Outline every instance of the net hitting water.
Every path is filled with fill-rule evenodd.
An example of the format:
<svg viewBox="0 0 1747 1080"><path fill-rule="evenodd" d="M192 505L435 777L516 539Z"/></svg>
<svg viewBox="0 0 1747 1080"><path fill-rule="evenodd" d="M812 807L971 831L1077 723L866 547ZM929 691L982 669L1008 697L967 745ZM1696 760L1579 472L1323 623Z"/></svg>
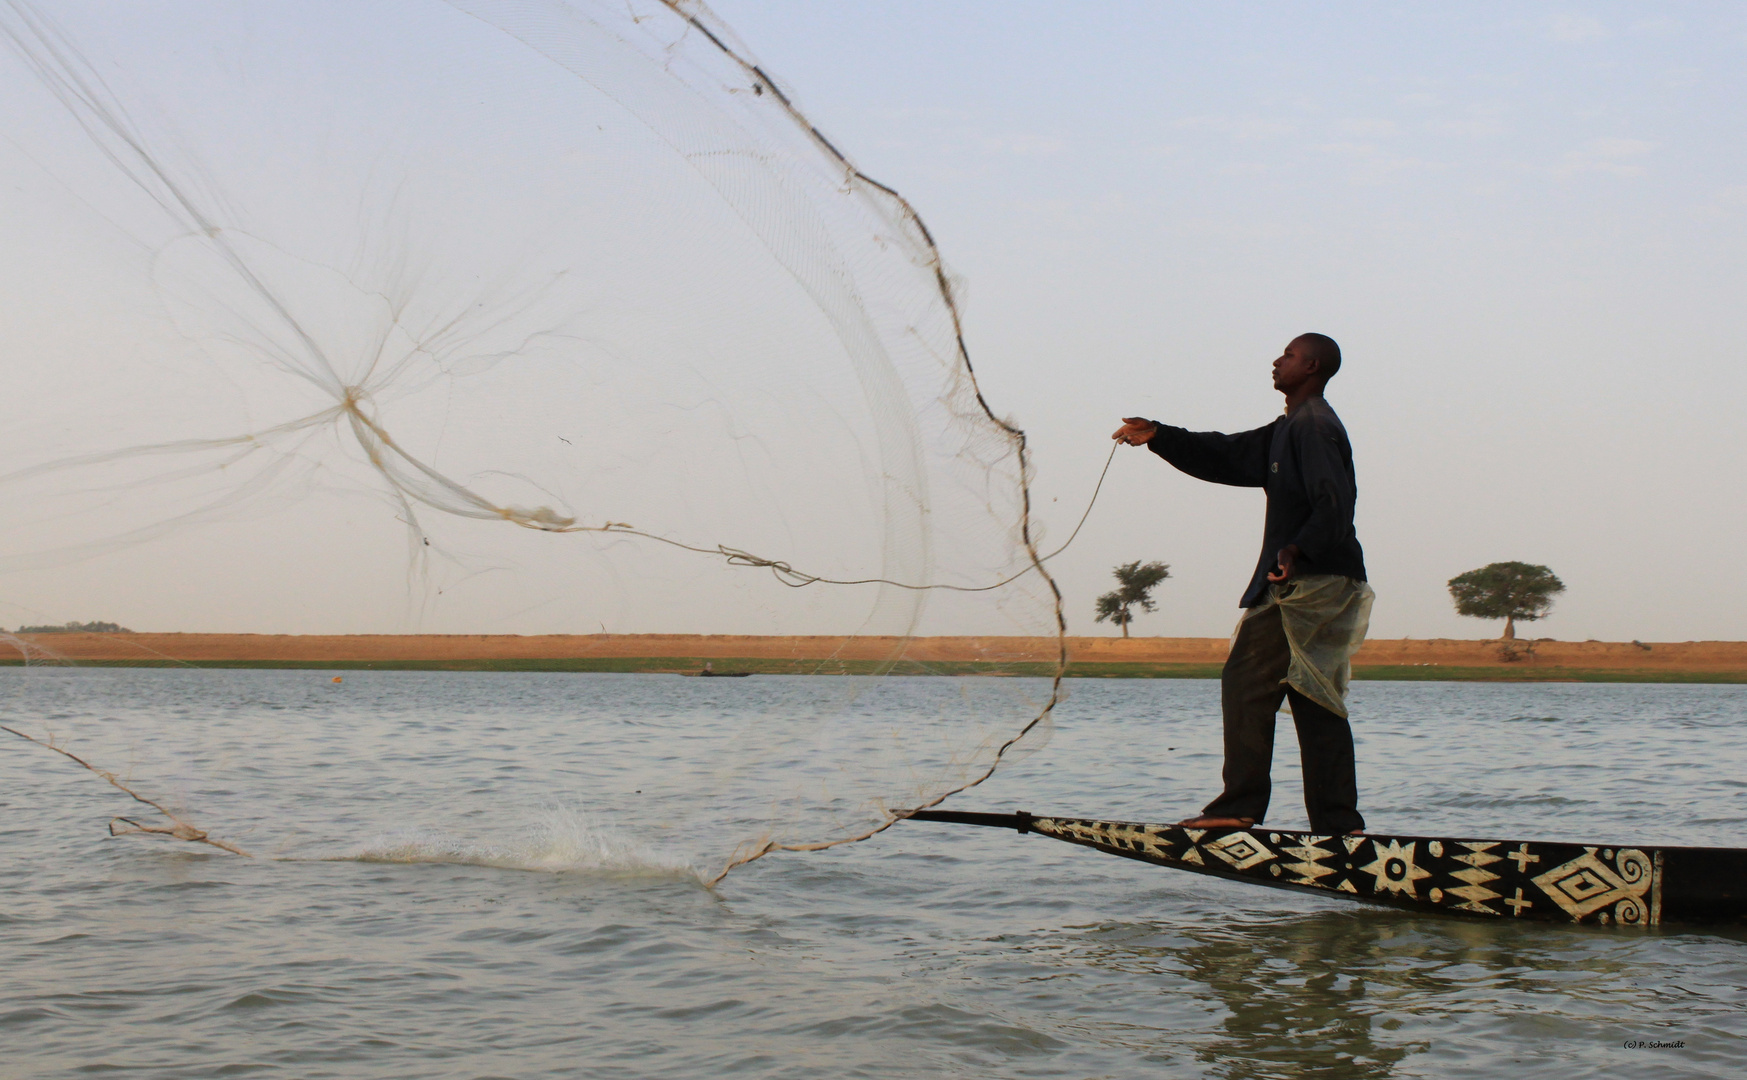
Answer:
<svg viewBox="0 0 1747 1080"><path fill-rule="evenodd" d="M964 348L953 280L921 219L901 196L863 174L795 107L789 94L701 3L406 0L368 5L5 4L0 10L0 174L13 190L0 214L15 385L0 426L0 564L12 601L27 607L123 588L191 613L213 596L240 628L269 630L284 611L376 629L585 633L600 628L878 638L882 657L803 703L740 718L731 755L713 739L671 739L626 783L671 857L712 873L776 849L810 849L863 837L982 778L1043 740L1059 690L994 683L925 691L886 673L910 661L910 639L933 632L1061 637L1060 603L1029 517L1026 437L982 395ZM182 790L247 785L273 763L189 751L183 762L132 761L127 727L12 716L16 734L78 757L136 798L158 801L183 767ZM241 824L196 804L135 823L217 839ZM283 850L307 830L261 806L248 821L251 851Z"/></svg>

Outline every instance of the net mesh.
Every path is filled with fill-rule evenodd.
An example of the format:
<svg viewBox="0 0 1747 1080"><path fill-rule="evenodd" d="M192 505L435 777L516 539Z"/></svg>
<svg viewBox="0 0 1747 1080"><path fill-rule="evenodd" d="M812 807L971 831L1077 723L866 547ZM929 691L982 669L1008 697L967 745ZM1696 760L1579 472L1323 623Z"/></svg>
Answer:
<svg viewBox="0 0 1747 1080"><path fill-rule="evenodd" d="M252 630L303 617L332 627L526 633L604 629L847 637L882 643L869 671L742 718L731 751L706 739L628 778L688 858L720 867L768 852L861 838L988 775L1001 758L1038 745L1059 692L1060 648L1047 684L882 678L928 664L915 639L936 633L1061 637L1060 596L1043 568L1029 516L1026 437L984 400L965 351L953 280L913 207L851 165L705 6L677 0L389 0L373 5L6 4L0 8L0 176L13 190L0 212L8 252L0 279L15 377L0 428L0 564L13 600L33 610L64 606L71 595L141 595L161 619L218 620Z"/></svg>

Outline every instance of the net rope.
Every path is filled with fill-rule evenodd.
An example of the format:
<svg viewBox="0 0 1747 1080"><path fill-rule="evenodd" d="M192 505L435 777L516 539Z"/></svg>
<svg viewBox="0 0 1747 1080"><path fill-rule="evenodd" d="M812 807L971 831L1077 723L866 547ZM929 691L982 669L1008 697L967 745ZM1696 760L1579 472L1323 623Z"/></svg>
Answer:
<svg viewBox="0 0 1747 1080"><path fill-rule="evenodd" d="M991 409L971 363L957 291L930 229L904 196L858 169L704 4L687 1L428 0L369 14L323 5L274 42L246 11L203 22L171 5L146 5L131 24L73 4L51 16L24 0L4 0L0 33L13 61L7 167L26 179L44 219L77 225L33 250L65 262L63 290L108 303L119 330L43 329L35 343L58 355L70 391L110 408L19 426L0 491L41 512L5 536L0 571L37 573L127 553L320 491L366 491L387 502L403 531L414 590L480 596L479 579L522 563L498 604L507 611L561 589L546 581L577 574L576 595L615 587L658 606L684 594L688 572L644 561L619 574L608 564L620 542L712 557L731 568L766 569L781 586L873 590L874 600L796 607L755 595L761 616L783 629L821 622L905 642L924 624L924 607L891 594L991 596L993 606L940 614L977 627L996 616L1054 643L1044 697L983 706L984 720L843 781L846 792L795 799L790 821L738 846L719 875L774 851L816 851L858 841L981 783L1046 734L1067 662L1063 597L1045 564L1075 541L1098 500L1111 457L1068 539L1044 554L1031 511L1032 450L1024 430ZM598 539L596 565L454 531L470 521ZM789 750L807 737L791 724L741 770L774 806ZM703 450L629 459L622 448L646 416ZM221 415L200 405L228 392L239 414L293 415L240 434L198 434ZM558 450L569 401L590 402L587 453ZM201 389L152 413L156 366ZM325 70L328 84L307 103L272 93L310 75L296 66ZM643 519L690 515L733 543L676 539L701 532ZM157 350L149 364L105 350L131 333ZM348 49L379 50L382 76L347 65ZM711 581L722 612L755 594ZM230 66L174 58L257 49ZM184 434L102 446L108 431ZM564 150L592 125L606 142L599 151ZM572 505L639 502L598 518ZM173 821L166 835L204 833L139 795ZM448 63L447 86L428 81L434 55ZM749 371L707 359L763 355ZM60 746L8 729L104 775ZM53 280L26 292L55 304ZM27 222L7 221L9 232L33 242Z"/></svg>

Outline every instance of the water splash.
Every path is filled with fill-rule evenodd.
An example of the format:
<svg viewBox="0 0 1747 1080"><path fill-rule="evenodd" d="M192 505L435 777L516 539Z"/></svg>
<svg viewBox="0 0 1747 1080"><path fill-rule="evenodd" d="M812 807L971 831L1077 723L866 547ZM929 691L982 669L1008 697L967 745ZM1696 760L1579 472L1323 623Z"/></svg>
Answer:
<svg viewBox="0 0 1747 1080"><path fill-rule="evenodd" d="M699 871L684 860L659 853L648 846L568 808L555 805L523 824L516 835L501 841L469 839L422 825L386 830L334 860L380 863L430 863L471 865L537 872L602 874L615 876L692 878L702 881Z"/></svg>

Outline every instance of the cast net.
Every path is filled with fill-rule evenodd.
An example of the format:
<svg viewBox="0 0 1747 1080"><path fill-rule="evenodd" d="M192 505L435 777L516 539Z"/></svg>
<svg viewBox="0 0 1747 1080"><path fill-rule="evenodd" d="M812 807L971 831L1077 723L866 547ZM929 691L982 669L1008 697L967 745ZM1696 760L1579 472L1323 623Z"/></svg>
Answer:
<svg viewBox="0 0 1747 1080"><path fill-rule="evenodd" d="M113 609L116 596L180 628L524 633L677 632L833 639L828 657L795 645L836 683L738 715L730 737L671 741L655 760L591 782L603 806L635 792L684 858L718 867L762 853L860 838L979 779L1044 736L1059 685L1060 649L1022 657L1041 681L910 679L936 657L917 643L941 633L1060 641L1059 605L1029 524L1025 438L983 398L964 350L953 283L929 234L905 199L856 170L704 5L676 0L455 0L211 5L100 2L0 7L0 168L1 304L11 381L0 421L0 571L21 610Z"/></svg>

